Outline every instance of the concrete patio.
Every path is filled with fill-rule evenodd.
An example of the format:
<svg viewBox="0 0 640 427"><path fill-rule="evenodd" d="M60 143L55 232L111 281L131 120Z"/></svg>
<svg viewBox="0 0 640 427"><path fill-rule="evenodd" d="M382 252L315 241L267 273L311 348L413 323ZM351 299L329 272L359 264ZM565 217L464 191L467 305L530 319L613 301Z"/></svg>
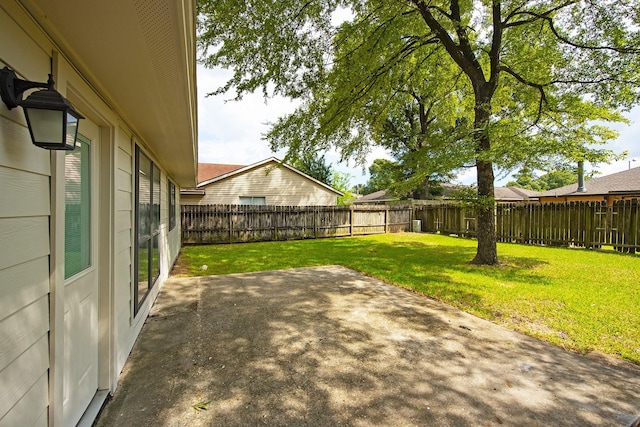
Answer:
<svg viewBox="0 0 640 427"><path fill-rule="evenodd" d="M117 391L96 422L100 426L300 426L304 425L477 426L505 425L522 426L627 426L640 412L640 368L620 361L613 364L573 354L413 293L342 267L330 266L235 275L169 279L163 288L126 365Z"/></svg>

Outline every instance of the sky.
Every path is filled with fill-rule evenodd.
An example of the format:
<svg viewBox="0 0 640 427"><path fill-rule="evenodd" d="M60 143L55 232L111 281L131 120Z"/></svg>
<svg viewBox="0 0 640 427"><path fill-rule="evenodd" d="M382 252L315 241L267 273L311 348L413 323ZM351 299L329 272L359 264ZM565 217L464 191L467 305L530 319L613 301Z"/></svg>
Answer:
<svg viewBox="0 0 640 427"><path fill-rule="evenodd" d="M207 69L198 64L197 74L198 96L198 126L199 162L248 165L258 162L273 156L280 159L284 157L285 151L273 153L262 137L269 129L268 123L273 123L280 117L294 111L296 104L287 99L276 97L265 101L260 93L251 94L244 97L242 101L225 101L233 95L205 96L210 92L223 85L231 74L227 71L220 69ZM597 166L585 165L585 172L590 173L595 169L600 172L600 176L622 171L632 167L640 167L640 107L636 107L628 115L631 125L620 124L614 127L621 135L606 147L617 152L628 151L627 159ZM334 151L324 153L326 162L335 170L351 175L350 185L365 184L368 179L368 167L376 158L392 158L382 149L378 148L373 150L369 155L364 169L352 161L340 163L338 153ZM458 176L456 182L463 184L475 184L475 169L469 169ZM512 177L496 175L496 185L505 185Z"/></svg>

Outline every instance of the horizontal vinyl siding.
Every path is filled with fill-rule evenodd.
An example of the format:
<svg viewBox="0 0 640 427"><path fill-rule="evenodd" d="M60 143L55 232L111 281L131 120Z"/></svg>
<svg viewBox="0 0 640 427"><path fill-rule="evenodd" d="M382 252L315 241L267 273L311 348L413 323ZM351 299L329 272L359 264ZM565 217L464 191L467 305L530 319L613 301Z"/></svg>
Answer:
<svg viewBox="0 0 640 427"><path fill-rule="evenodd" d="M0 242L2 242L2 249L0 249L0 270L38 258L49 254L49 216L37 216L35 217L26 217L0 218Z"/></svg>
<svg viewBox="0 0 640 427"><path fill-rule="evenodd" d="M170 231L169 216L169 196L168 187L169 179L163 171L161 181L161 255L162 259L161 266L161 279L166 279L169 275L172 267L177 257L181 245L180 234L179 189L176 185L176 225L174 229Z"/></svg>
<svg viewBox="0 0 640 427"><path fill-rule="evenodd" d="M178 257L181 245L181 231L180 198L180 194L179 187L176 186L176 207L175 218L176 224L173 230L170 230L168 235L170 254L170 268L172 267Z"/></svg>
<svg viewBox="0 0 640 427"><path fill-rule="evenodd" d="M26 408L25 410L41 413L43 409L46 409L42 402L32 402L26 399L29 397L29 391L46 377L49 365L48 336L45 334L9 365L0 372L0 382L3 386L0 390L0 423L5 423L4 418L11 412L10 417L15 417L19 419L28 418L28 413L12 411L12 408Z"/></svg>
<svg viewBox="0 0 640 427"><path fill-rule="evenodd" d="M136 243L135 238L135 176L134 161L135 145L127 134L121 130L117 134L116 177L115 250L115 289L114 296L115 314L116 370L121 371L143 325L150 307L153 303L179 252L181 243L179 226L169 233L167 178L165 171L161 169L160 192L160 247L161 255L160 276L135 318L132 317L133 257ZM145 151L152 161L159 167L158 161Z"/></svg>
<svg viewBox="0 0 640 427"><path fill-rule="evenodd" d="M213 183L205 187L206 195L195 204L238 204L241 197L265 197L267 205L282 205L286 206L337 205L337 194L286 168L266 165L236 176ZM184 203L191 203L185 199Z"/></svg>
<svg viewBox="0 0 640 427"><path fill-rule="evenodd" d="M48 387L48 374L46 371L36 380L34 385L29 389L20 401L8 411L4 418L0 419L0 427L31 426L35 427L47 425Z"/></svg>
<svg viewBox="0 0 640 427"><path fill-rule="evenodd" d="M131 303L133 250L132 246L133 226L132 220L134 203L132 190L133 186L133 150L130 136L118 128L117 137L117 146L115 171L115 190L116 194L115 201L115 258L114 279L115 283L114 292L114 328L116 352L116 370L120 372L129 354L129 341L131 326Z"/></svg>
<svg viewBox="0 0 640 427"><path fill-rule="evenodd" d="M49 289L49 258L45 255L5 269L0 270L0 315L0 322L16 312L22 309L44 296L48 295ZM2 369L2 364L0 364L0 369Z"/></svg>
<svg viewBox="0 0 640 427"><path fill-rule="evenodd" d="M50 157L48 151L36 148L31 143L28 131L22 123L18 123L0 113L0 201L0 288L0 389L0 426L37 425L42 420L46 421L48 402L48 372L49 364L48 343L49 321L49 223L50 203L49 190Z"/></svg>
<svg viewBox="0 0 640 427"><path fill-rule="evenodd" d="M50 159L49 152L35 147L32 143L23 116L17 115L19 109L4 112L13 117L4 117L0 113L0 148L0 166L6 167L19 171L27 171L30 173L49 177L50 173ZM0 67L5 66L0 60ZM0 107L5 106L2 103ZM18 122L14 121L16 118Z"/></svg>
<svg viewBox="0 0 640 427"><path fill-rule="evenodd" d="M50 327L49 300L49 245L51 155L49 151L34 146L31 141L22 108L8 109L0 102L0 344L0 426L22 426L45 425L47 421L49 352L48 334ZM5 2L0 10L0 67L9 66L23 80L45 81L51 69L51 45L43 33L34 30L33 23L15 2Z"/></svg>
<svg viewBox="0 0 640 427"><path fill-rule="evenodd" d="M32 216L44 216L49 215L50 210L49 197L49 176L47 176L0 166L0 201L0 217L13 217L20 216L27 212Z"/></svg>
<svg viewBox="0 0 640 427"><path fill-rule="evenodd" d="M49 330L48 309L48 299L46 295L6 318L0 324L0 368L4 369L28 349L31 345L42 337L47 335Z"/></svg>

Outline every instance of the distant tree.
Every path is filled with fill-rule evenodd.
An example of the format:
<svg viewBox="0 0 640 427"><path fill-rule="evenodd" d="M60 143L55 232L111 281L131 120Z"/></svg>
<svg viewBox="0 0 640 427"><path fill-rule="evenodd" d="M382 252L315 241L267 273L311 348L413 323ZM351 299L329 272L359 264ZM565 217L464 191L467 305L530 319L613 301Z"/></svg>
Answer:
<svg viewBox="0 0 640 427"><path fill-rule="evenodd" d="M516 180L508 182L506 186L515 186L521 188L537 191L545 191L558 188L567 185L575 183L578 181L576 169L567 167L565 168L553 170L538 177L528 168L526 167L521 169L519 173L515 174Z"/></svg>
<svg viewBox="0 0 640 427"><path fill-rule="evenodd" d="M538 180L541 186L546 190L550 190L562 187L566 185L577 183L578 177L577 170L571 169L563 169L559 170L555 170L545 174L539 177Z"/></svg>
<svg viewBox="0 0 640 427"><path fill-rule="evenodd" d="M350 186L351 175L347 173L338 171L334 171L332 175L333 188L342 192L344 195L338 197L338 205L344 205L349 204L352 200L356 198Z"/></svg>
<svg viewBox="0 0 640 427"><path fill-rule="evenodd" d="M541 185L536 176L531 169L527 167L523 167L519 172L514 174L515 180L511 181L506 184L508 186L514 186L520 188L532 190L537 191L543 191L546 189L541 187Z"/></svg>
<svg viewBox="0 0 640 427"><path fill-rule="evenodd" d="M314 178L319 181L331 186L333 185L333 180L334 172L330 164L326 163L324 155L320 156L311 153L307 153L295 160L292 166L298 170Z"/></svg>
<svg viewBox="0 0 640 427"><path fill-rule="evenodd" d="M402 179L402 172L399 163L388 159L379 158L374 160L372 164L368 168L370 176L363 190L363 194L370 194L376 192L376 191L387 190L396 182Z"/></svg>
<svg viewBox="0 0 640 427"><path fill-rule="evenodd" d="M401 198L429 199L439 194L442 190L441 183L451 181L452 175L443 171L436 171L432 168L420 167L417 159L426 159L421 153L408 151L402 155L400 162L386 159L376 159L369 168L370 177L363 190L363 194L370 194L377 191L386 190L391 195Z"/></svg>

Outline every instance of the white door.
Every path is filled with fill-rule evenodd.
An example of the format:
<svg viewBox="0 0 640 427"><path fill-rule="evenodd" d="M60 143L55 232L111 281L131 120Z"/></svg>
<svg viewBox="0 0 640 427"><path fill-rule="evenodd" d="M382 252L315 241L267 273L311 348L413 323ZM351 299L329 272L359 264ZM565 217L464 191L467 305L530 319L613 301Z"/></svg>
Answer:
<svg viewBox="0 0 640 427"><path fill-rule="evenodd" d="M92 126L88 120L84 120L81 134L75 151L65 153L65 237L64 346L63 403L64 426L76 425L94 396L98 388L98 279L97 262L98 256L97 233L99 220L96 203L98 199L97 170L98 127Z"/></svg>

